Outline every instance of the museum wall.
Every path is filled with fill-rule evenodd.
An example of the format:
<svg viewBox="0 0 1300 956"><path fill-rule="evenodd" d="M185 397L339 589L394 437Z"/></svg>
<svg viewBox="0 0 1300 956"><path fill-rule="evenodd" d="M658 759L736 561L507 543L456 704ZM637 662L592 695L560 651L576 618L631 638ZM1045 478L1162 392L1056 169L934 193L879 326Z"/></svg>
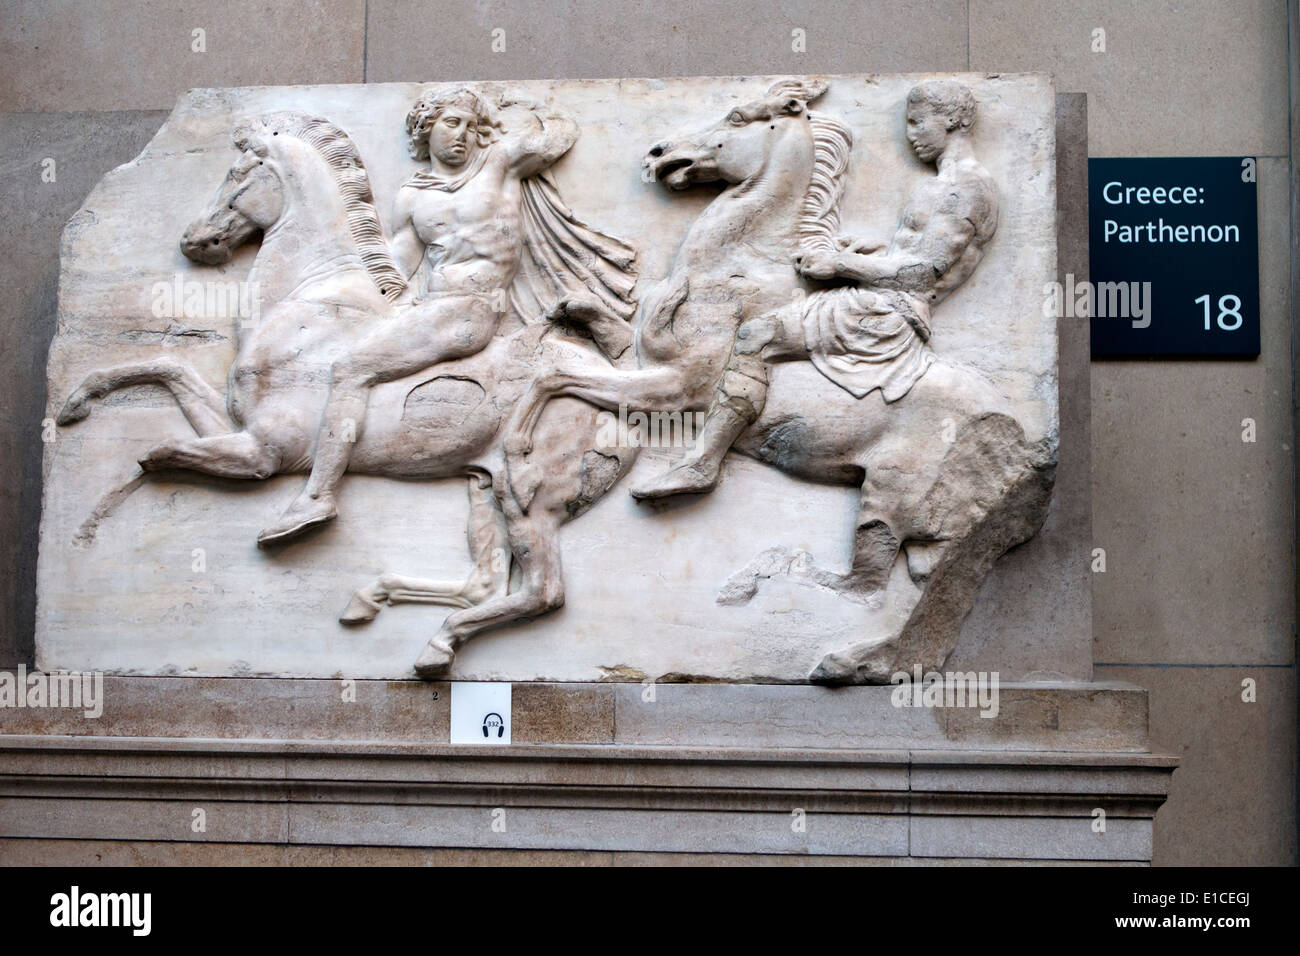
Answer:
<svg viewBox="0 0 1300 956"><path fill-rule="evenodd" d="M1090 151L1093 156L1258 156L1262 353L1256 361L1099 361L1091 364L1093 546L1104 551L1104 570L1092 574L1095 679L1134 682L1151 689L1152 745L1183 760L1156 823L1156 864L1282 864L1295 862L1295 701L1294 452L1288 113L1288 21L1286 0L1055 3L1048 0L900 0L896 2L442 3L401 0L323 0L306 4L5 0L0 7L0 209L0 288L0 458L8 478L0 486L0 666L32 661L37 523L39 515L45 353L54 329L59 233L100 176L139 153L182 91L192 87L475 79L940 71L1051 71L1059 92L1087 92ZM1242 700L1245 679L1255 682L1256 700ZM1254 421L1254 441L1243 441L1244 419Z"/></svg>

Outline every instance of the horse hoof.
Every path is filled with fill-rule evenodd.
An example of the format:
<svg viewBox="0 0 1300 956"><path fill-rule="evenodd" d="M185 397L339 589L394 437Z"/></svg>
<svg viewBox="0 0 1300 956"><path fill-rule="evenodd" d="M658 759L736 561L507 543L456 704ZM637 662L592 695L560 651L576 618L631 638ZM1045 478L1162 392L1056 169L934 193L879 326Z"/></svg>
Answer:
<svg viewBox="0 0 1300 956"><path fill-rule="evenodd" d="M142 471L148 472L153 471L164 470L167 466L161 446L153 448L143 456L137 460L137 462Z"/></svg>
<svg viewBox="0 0 1300 956"><path fill-rule="evenodd" d="M897 643L892 641L857 644L826 655L809 676L809 680L814 683L833 685L856 684L882 685L891 683L893 674L901 666L897 662Z"/></svg>
<svg viewBox="0 0 1300 956"><path fill-rule="evenodd" d="M836 685L860 683L856 666L838 654L833 653L825 656L808 677L811 682L821 684Z"/></svg>
<svg viewBox="0 0 1300 956"><path fill-rule="evenodd" d="M415 662L414 669L418 676L426 680L435 679L444 675L449 671L455 656L454 650L447 644L434 637Z"/></svg>
<svg viewBox="0 0 1300 956"><path fill-rule="evenodd" d="M382 605L364 596L362 592L357 592L352 598L339 620L341 624L350 625L369 623L376 618L381 609Z"/></svg>
<svg viewBox="0 0 1300 956"><path fill-rule="evenodd" d="M55 421L58 426L67 426L85 419L90 414L91 408L89 401L84 398L69 398L57 415Z"/></svg>
<svg viewBox="0 0 1300 956"><path fill-rule="evenodd" d="M742 575L737 575L725 583L716 596L716 603L726 606L740 606L746 604L758 593L758 581L756 577L746 578Z"/></svg>

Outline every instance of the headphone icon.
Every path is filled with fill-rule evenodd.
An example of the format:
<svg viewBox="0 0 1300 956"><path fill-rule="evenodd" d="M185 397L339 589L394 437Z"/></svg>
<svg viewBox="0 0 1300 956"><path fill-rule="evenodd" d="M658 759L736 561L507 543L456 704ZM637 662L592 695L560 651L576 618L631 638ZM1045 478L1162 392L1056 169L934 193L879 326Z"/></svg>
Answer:
<svg viewBox="0 0 1300 956"><path fill-rule="evenodd" d="M490 737L489 728L494 725L497 730L497 737L500 738L504 736L505 723L500 714L493 712L489 712L484 718L482 729L484 737ZM492 718L497 718L493 724Z"/></svg>

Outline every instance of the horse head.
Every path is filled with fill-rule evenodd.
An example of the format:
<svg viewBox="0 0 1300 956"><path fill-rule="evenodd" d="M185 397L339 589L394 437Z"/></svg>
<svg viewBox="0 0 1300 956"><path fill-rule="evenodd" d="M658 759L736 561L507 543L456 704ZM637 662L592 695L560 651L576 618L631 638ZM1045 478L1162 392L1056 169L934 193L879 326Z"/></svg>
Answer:
<svg viewBox="0 0 1300 956"><path fill-rule="evenodd" d="M209 207L187 227L180 242L181 253L193 261L208 265L222 265L229 261L234 251L260 230L269 229L283 213L282 166L280 157L271 158L268 145L260 138L254 139L249 128L241 126L235 133L234 144L241 154L228 171Z"/></svg>
<svg viewBox="0 0 1300 956"><path fill-rule="evenodd" d="M761 98L733 108L718 122L706 129L661 141L650 149L642 165L658 180L672 190L683 190L694 184L721 180L733 185L745 182L770 167L775 153L785 144L811 146L808 106L828 89L824 82L784 80L772 86Z"/></svg>
<svg viewBox="0 0 1300 956"><path fill-rule="evenodd" d="M395 300L407 284L389 255L364 165L353 141L340 129L322 118L295 112L270 113L237 126L232 141L239 154L206 211L190 224L179 243L184 256L200 264L221 265L230 260L234 250L260 232L264 235L263 249L288 219L293 221L294 241L281 243L287 250L294 250L300 269L311 269L314 261L338 261L341 255L356 256L369 272L384 299Z"/></svg>

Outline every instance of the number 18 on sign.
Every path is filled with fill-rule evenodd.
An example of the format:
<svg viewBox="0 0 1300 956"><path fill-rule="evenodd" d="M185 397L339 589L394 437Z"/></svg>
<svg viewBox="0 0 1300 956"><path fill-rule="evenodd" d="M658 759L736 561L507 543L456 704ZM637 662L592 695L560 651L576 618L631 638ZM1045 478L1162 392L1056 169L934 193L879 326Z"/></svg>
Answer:
<svg viewBox="0 0 1300 956"><path fill-rule="evenodd" d="M1260 354L1256 181L1257 161L1249 157L1089 159L1090 283L1071 283L1060 296L1064 315L1090 318L1092 357L1252 357Z"/></svg>

